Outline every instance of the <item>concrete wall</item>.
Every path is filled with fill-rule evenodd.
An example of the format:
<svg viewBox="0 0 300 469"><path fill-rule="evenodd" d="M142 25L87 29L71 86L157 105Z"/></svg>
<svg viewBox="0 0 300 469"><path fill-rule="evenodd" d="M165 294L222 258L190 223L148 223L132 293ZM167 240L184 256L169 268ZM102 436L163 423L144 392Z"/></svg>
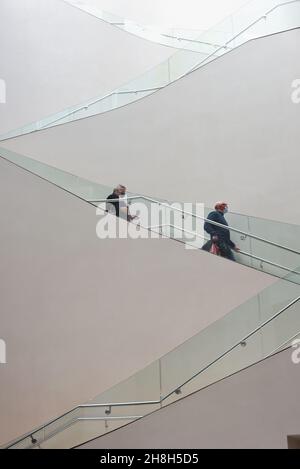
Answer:
<svg viewBox="0 0 300 469"><path fill-rule="evenodd" d="M299 224L299 214L293 204L299 194L299 154L300 136L299 129L300 107L292 102L292 82L300 76L299 52L300 42L300 30L294 30L251 42L247 44L149 97L126 107L91 118L5 142L6 147L87 178L111 186L122 180L132 191L175 200L200 201L211 207L218 198L228 200L232 211Z"/></svg>
<svg viewBox="0 0 300 469"><path fill-rule="evenodd" d="M1 219L0 242L0 312L1 322L0 337L7 343L7 365L0 365L1 392L0 397L0 443L6 442L88 400L146 366L273 282L273 278L227 261L218 259L205 253L185 250L182 245L170 240L99 240L96 236L96 224L98 220L94 207L0 158L0 205ZM215 295L215 284L219 284L219 294Z"/></svg>
<svg viewBox="0 0 300 469"><path fill-rule="evenodd" d="M106 93L134 78L167 58L175 50L145 41L111 26L75 8L60 0L0 0L0 41L1 45L0 78L5 80L7 85L7 105L0 105L0 134L40 119L56 112L63 111L66 107L82 103L89 99Z"/></svg>
<svg viewBox="0 0 300 469"><path fill-rule="evenodd" d="M281 353L203 390L125 427L93 441L82 446L83 449L94 448L112 449L117 448L249 448L288 448L287 438L290 435L299 435L300 421L299 393L300 381L300 365L293 364L291 358L291 349ZM294 441L294 447L298 447Z"/></svg>

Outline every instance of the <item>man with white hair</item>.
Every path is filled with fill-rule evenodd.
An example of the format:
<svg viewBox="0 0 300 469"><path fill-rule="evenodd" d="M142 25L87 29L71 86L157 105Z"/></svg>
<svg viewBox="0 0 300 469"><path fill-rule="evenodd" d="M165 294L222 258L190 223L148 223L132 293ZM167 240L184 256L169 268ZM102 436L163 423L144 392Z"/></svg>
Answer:
<svg viewBox="0 0 300 469"><path fill-rule="evenodd" d="M234 261L235 259L234 255L232 251L240 252L239 248L231 241L230 234L230 230L221 226L216 225L212 224L207 221L204 226L205 231L210 235L211 241L217 245L219 249L221 256ZM207 219L217 223L224 226L228 227L228 224L226 220L224 215L228 212L228 203L220 201L215 204L215 210L208 215ZM203 246L204 250L206 250L206 245Z"/></svg>
<svg viewBox="0 0 300 469"><path fill-rule="evenodd" d="M119 194L119 199L120 215L121 217L127 219L128 221L129 215L129 211L127 194L127 190L125 186L120 184L117 186L117 190Z"/></svg>
<svg viewBox="0 0 300 469"><path fill-rule="evenodd" d="M107 197L107 211L111 212L111 209L108 207L112 207L115 215L128 221L131 221L137 218L137 216L132 216L129 211L128 200L126 192L127 190L124 185L119 184L114 190L112 194ZM109 202L110 199L113 202Z"/></svg>

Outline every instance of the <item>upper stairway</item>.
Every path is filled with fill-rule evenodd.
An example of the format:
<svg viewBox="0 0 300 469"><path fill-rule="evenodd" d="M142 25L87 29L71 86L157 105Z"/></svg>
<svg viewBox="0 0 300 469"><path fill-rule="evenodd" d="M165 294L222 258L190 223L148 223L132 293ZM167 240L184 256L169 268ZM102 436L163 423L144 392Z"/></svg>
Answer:
<svg viewBox="0 0 300 469"><path fill-rule="evenodd" d="M148 61L148 66L143 73L134 75L135 67L131 65L130 72L133 79L127 81L123 78L122 66L113 77L109 70L105 70L105 76L113 82L117 79L121 85L107 92L101 92L99 87L98 94L87 100L77 98L77 104L66 108L35 121L6 133L2 131L1 140L7 139L103 113L129 104L160 90L229 52L252 40L295 28L300 27L300 0L281 1L277 0L253 0L209 30L201 33L197 40L192 41L193 47L190 51L190 42L186 41L187 46L173 54L169 51L162 51L161 57L165 54L168 58L152 67L145 51L144 63ZM123 54L123 59L119 56L119 64L125 57L126 63L139 55L139 61L141 53L138 48L132 53L124 51L124 46L120 45L114 49ZM107 56L103 54L94 54L93 62L103 69L110 67L105 62L105 67L99 66L99 60ZM108 22L105 32L106 36L105 42L110 43L111 30L118 32L118 28L111 28ZM119 31L125 35L124 42L130 41L132 35ZM98 18L87 15L81 15L87 22L90 16L96 22ZM80 10L69 7L70 15L73 11L80 15ZM85 74L94 79L97 75L93 69L92 74ZM79 73L86 70L80 63L78 69ZM99 25L105 29L105 22L98 21ZM128 63L123 69L129 70ZM70 6L65 1L65 7ZM77 54L80 59L83 55ZM91 41L93 45L96 41Z"/></svg>
<svg viewBox="0 0 300 469"><path fill-rule="evenodd" d="M226 217L229 223L228 229L231 233L231 238L241 250L235 254L236 261L241 264L300 285L300 225L283 223L279 221L264 219L237 213L229 213ZM182 242L188 247L200 249L210 237L203 229L204 223L208 221L207 216L212 209L204 206L201 214L197 213L197 206L196 202L186 206L178 201L170 201L163 199L158 199L139 194L130 193L128 198L132 215L138 215L138 225L152 233ZM112 192L112 188L74 175L3 148L0 148L0 157L17 165L69 192L98 208L100 213L104 213L106 209L106 197ZM153 218L151 210L153 206L159 207L158 217ZM209 221L215 225L219 224Z"/></svg>

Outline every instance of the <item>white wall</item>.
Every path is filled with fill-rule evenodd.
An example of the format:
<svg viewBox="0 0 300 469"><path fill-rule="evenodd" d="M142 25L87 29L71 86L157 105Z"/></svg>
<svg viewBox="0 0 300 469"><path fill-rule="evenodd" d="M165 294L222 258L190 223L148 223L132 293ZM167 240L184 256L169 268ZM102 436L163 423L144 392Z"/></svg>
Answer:
<svg viewBox="0 0 300 469"><path fill-rule="evenodd" d="M207 388L124 428L111 433L82 446L82 449L149 448L242 449L287 449L287 435L299 435L299 423L300 419L299 396L300 377L299 366L292 363L291 356L291 349L288 350Z"/></svg>
<svg viewBox="0 0 300 469"><path fill-rule="evenodd" d="M299 211L295 209L295 200L300 197L299 179L299 157L300 135L299 131L300 105L294 104L291 99L292 83L300 74L299 54L300 30L298 29L251 42L158 92L129 106L94 117L4 142L3 146L84 177L112 186L121 181L128 186L131 191L175 200L204 202L208 206L213 206L216 200L223 199L229 202L232 211L299 224Z"/></svg>
<svg viewBox="0 0 300 469"><path fill-rule="evenodd" d="M96 224L98 220L94 207L0 158L0 203L1 219L0 242L0 315L1 325L0 336L7 344L7 365L0 365L1 392L0 397L0 445L92 398L143 368L272 283L274 278L204 253L185 250L182 245L170 240L99 240L96 236ZM215 295L215 284L219 284L219 294Z"/></svg>
<svg viewBox="0 0 300 469"><path fill-rule="evenodd" d="M0 134L35 121L73 105L83 103L88 99L105 94L141 74L167 58L174 50L144 40L113 27L75 8L60 0L0 0L0 40L1 46L0 69L0 79L5 80L7 87L7 105L0 104Z"/></svg>

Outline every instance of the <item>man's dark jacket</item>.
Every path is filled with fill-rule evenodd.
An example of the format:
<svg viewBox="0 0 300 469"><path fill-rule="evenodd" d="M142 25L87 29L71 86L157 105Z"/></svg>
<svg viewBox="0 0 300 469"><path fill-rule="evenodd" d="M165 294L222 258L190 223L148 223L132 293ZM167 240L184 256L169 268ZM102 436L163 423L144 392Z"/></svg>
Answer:
<svg viewBox="0 0 300 469"><path fill-rule="evenodd" d="M233 249L235 248L235 244L231 241L230 236L230 232L228 229L217 226L209 223L210 222L205 222L204 227L205 231L209 234L210 234L211 238L214 236L218 236L218 237L220 241L224 241L229 247ZM228 224L222 212L218 211L214 211L210 213L209 214L207 218L208 219L226 226L228 226Z"/></svg>
<svg viewBox="0 0 300 469"><path fill-rule="evenodd" d="M115 215L118 217L119 217L120 209L120 205L118 201L116 200L108 203L114 206L115 211ZM107 201L109 201L111 199L119 199L119 195L114 193L112 193L107 197Z"/></svg>

